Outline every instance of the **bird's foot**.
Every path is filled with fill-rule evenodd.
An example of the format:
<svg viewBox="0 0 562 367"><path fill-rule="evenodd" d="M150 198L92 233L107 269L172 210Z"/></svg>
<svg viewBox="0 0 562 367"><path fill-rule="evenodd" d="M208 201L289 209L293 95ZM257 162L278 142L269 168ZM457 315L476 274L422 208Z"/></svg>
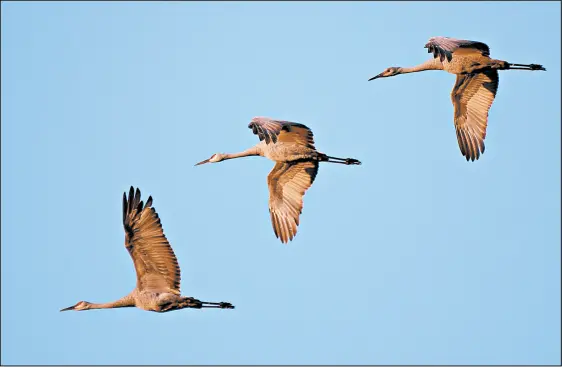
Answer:
<svg viewBox="0 0 562 367"><path fill-rule="evenodd" d="M348 165L361 165L361 162L359 160L351 158L348 158L345 160L345 164Z"/></svg>
<svg viewBox="0 0 562 367"><path fill-rule="evenodd" d="M225 309L233 309L236 307L231 304L232 303L224 302L220 302L219 305L220 308Z"/></svg>
<svg viewBox="0 0 562 367"><path fill-rule="evenodd" d="M529 65L532 71L533 70L539 70L546 71L546 70L542 65L536 64L531 64Z"/></svg>

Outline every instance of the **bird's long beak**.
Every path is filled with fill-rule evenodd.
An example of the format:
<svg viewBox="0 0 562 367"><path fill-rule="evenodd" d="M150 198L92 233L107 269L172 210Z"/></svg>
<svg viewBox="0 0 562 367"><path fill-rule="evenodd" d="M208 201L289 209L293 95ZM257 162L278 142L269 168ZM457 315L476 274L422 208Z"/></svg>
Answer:
<svg viewBox="0 0 562 367"><path fill-rule="evenodd" d="M73 310L75 306L69 306L71 307L64 308L60 310L60 312L65 311Z"/></svg>
<svg viewBox="0 0 562 367"><path fill-rule="evenodd" d="M369 81L379 78L383 75L381 74L383 73L379 74L367 80Z"/></svg>
<svg viewBox="0 0 562 367"><path fill-rule="evenodd" d="M210 157L209 159L207 159L196 164L194 165L196 166L204 164L209 162L210 161Z"/></svg>

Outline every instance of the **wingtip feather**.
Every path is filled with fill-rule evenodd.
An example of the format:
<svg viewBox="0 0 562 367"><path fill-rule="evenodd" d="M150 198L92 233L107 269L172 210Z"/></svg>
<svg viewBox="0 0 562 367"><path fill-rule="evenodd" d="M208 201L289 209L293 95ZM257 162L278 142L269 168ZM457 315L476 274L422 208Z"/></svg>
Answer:
<svg viewBox="0 0 562 367"><path fill-rule="evenodd" d="M123 195L123 206L122 210L123 220L123 224L125 224L127 215L128 204L127 199L126 192L124 192Z"/></svg>

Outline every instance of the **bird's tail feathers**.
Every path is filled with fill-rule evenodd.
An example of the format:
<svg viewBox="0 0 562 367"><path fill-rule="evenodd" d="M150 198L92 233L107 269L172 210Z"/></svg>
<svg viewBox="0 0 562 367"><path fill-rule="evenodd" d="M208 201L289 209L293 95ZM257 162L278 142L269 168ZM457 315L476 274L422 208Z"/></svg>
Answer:
<svg viewBox="0 0 562 367"><path fill-rule="evenodd" d="M181 309L182 308L202 308L203 304L201 301L192 297L184 297L179 305Z"/></svg>

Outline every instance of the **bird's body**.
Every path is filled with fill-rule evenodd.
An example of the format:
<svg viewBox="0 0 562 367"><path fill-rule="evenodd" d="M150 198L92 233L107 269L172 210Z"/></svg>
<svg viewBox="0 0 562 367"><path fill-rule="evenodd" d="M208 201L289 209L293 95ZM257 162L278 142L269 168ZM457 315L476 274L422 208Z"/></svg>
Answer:
<svg viewBox="0 0 562 367"><path fill-rule="evenodd" d="M229 159L251 156L263 156L277 163L268 176L269 200L269 209L275 235L284 243L293 239L296 234L303 205L302 198L305 192L312 184L316 176L320 162L338 163L350 165L361 164L358 160L350 158L343 159L329 156L316 150L312 131L305 125L293 122L276 120L265 117L255 117L248 126L259 137L260 141L257 145L240 153L228 154L217 153L210 158L197 164L214 163Z"/></svg>
<svg viewBox="0 0 562 367"><path fill-rule="evenodd" d="M128 199L124 193L123 200L123 223L125 231L125 246L133 261L137 276L137 284L135 289L129 294L114 302L99 304L82 301L73 306L60 310L62 311L73 310L80 311L84 310L129 307L136 307L147 311L164 312L186 308L235 308L230 303L222 302L203 302L191 297L184 297L180 295L180 269L175 255L163 231L159 217L152 205L152 196L147 200L146 205L140 200L141 194L139 189L135 191L131 186Z"/></svg>
<svg viewBox="0 0 562 367"><path fill-rule="evenodd" d="M446 58L442 60L435 58L428 61L435 64L435 70L443 70L449 73L457 75L478 72L483 69L490 67L499 68L505 68L505 62L500 60L495 60L478 52L476 52L472 49L459 49L454 52L454 56L450 60Z"/></svg>
<svg viewBox="0 0 562 367"><path fill-rule="evenodd" d="M318 153L313 149L305 146L279 141L274 144L269 144L264 141L262 141L255 146L259 155L276 162L289 162L298 160L309 159Z"/></svg>
<svg viewBox="0 0 562 367"><path fill-rule="evenodd" d="M134 302L134 306L147 311L164 312L181 309L182 308L201 308L204 303L191 297L183 297L174 293L166 292L138 291L136 288L130 296ZM221 307L224 308L233 308L231 307ZM222 304L227 304L223 302Z"/></svg>
<svg viewBox="0 0 562 367"><path fill-rule="evenodd" d="M488 118L488 112L494 100L499 84L498 70L546 70L541 65L533 64L516 64L490 58L490 51L488 46L482 42L456 39L445 37L432 37L425 46L429 53L433 53L434 58L414 67L391 67L369 80L402 74L430 70L443 70L457 76L456 82L451 94L452 102L454 106L454 119L459 146L462 154L466 157L467 161L478 159L485 149L484 141L486 133Z"/></svg>

